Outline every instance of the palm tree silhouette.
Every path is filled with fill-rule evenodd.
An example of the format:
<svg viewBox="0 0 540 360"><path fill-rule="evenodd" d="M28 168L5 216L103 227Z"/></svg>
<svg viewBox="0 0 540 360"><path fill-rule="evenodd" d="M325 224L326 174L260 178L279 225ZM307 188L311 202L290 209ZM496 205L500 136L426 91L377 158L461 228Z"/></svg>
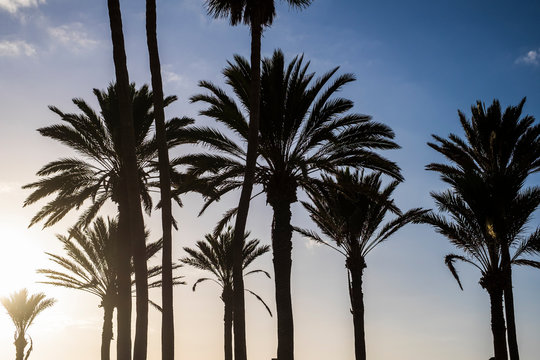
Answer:
<svg viewBox="0 0 540 360"><path fill-rule="evenodd" d="M308 212L323 234L329 238L332 244L325 240L315 232L303 229L294 229L307 237L326 245L344 255L349 281L349 292L352 308L355 343L355 355L357 360L366 360L364 321L364 309L362 285L363 281L363 272L366 267L366 255L391 236L402 227L411 222L416 222L426 211L416 207L402 214L391 197L399 182L393 181L382 189L381 173L366 174L346 170L336 174L336 181L327 176L323 176L324 183L317 191L309 194L312 204L302 202ZM382 224L388 213L396 215L394 219Z"/></svg>
<svg viewBox="0 0 540 360"><path fill-rule="evenodd" d="M50 307L55 303L55 299L47 299L44 293L40 293L28 296L28 289L23 289L10 295L10 297L1 299L2 304L11 318L16 328L14 336L16 351L16 360L27 360L33 348L33 341L27 334L28 329L35 319L41 312ZM25 356L24 351L29 342L30 345Z"/></svg>
<svg viewBox="0 0 540 360"><path fill-rule="evenodd" d="M195 250L184 246L184 250L188 253L188 256L181 259L183 263L204 271L210 272L213 276L209 277L200 278L193 284L193 292L198 284L205 281L211 281L219 285L222 289L221 298L224 304L224 346L225 360L233 360L232 339L233 311L233 271L232 248L232 241L234 234L234 230L230 227L219 234L207 234L204 241L197 241ZM269 245L261 246L259 240L255 239L247 241L250 233L245 233L244 237L242 270L244 270L256 259L269 251ZM269 308L259 295L248 289L243 289L258 299L265 307L271 316L272 314ZM257 273L262 273L270 278L270 275L264 270L257 269L249 271L243 275L245 276Z"/></svg>
<svg viewBox="0 0 540 360"><path fill-rule="evenodd" d="M51 226L60 220L70 211L79 209L85 201L91 200L90 204L82 213L77 225L88 226L108 199L116 203L120 200L121 146L117 131L119 124L119 100L115 85L111 83L105 91L94 89L93 92L97 99L100 108L99 112L95 111L82 99L76 98L72 101L82 113L65 113L53 106L49 108L60 117L63 123L49 126L38 129L41 135L60 142L69 147L77 153L78 157L65 157L47 164L36 173L41 179L22 187L33 191L24 202L25 207L54 194L56 196L50 201L32 218L30 226L44 220L44 227ZM152 208L152 200L150 196L150 189L158 186L156 165L157 151L156 141L151 135L151 128L154 118L152 93L145 84L138 90L131 83L130 94L133 108L138 168L138 181L140 185L140 198L146 211L150 212ZM168 127L182 126L180 119L173 119L168 122ZM176 100L176 96L170 96L165 99L166 106Z"/></svg>
<svg viewBox="0 0 540 360"><path fill-rule="evenodd" d="M249 126L248 145L242 189L238 207L238 213L236 217L235 234L233 243L234 277L235 292L234 296L235 318L234 322L235 342L235 359L240 360L247 360L245 329L245 318L242 268L241 263L242 241L247 219L252 189L255 179L255 171L257 159L260 107L261 76L260 72L261 54L261 40L263 27L271 25L275 16L275 4L274 0L255 1L251 0L206 0L206 4L209 14L215 18L228 18L232 26L236 25L242 22L250 26L251 38L251 69L250 73L251 85L248 91L250 95L250 101L247 105L249 112ZM278 330L278 357L282 360L292 360L294 356L292 334L284 334ZM304 8L310 5L312 0L285 0L291 7Z"/></svg>
<svg viewBox="0 0 540 360"><path fill-rule="evenodd" d="M312 191L318 182L318 175L321 171L331 173L348 166L369 168L384 172L393 177L401 179L398 165L377 154L374 150L399 148L392 140L394 134L390 128L374 121L368 116L347 112L354 106L352 101L334 96L342 87L354 80L352 74L344 74L331 81L338 68L334 69L317 79L308 70L309 63L303 64L303 58L295 58L286 66L282 51L275 51L272 57L264 59L261 83L261 124L259 138L259 154L255 175L255 182L261 185L274 212L272 231L278 329L278 359L288 359L292 356L293 334L292 304L290 286L292 241L291 204L297 201L297 189ZM192 173L206 178L217 189L215 194L208 199L203 210L223 194L242 186L246 155L243 144L239 144L216 129L204 127L184 128L180 137L209 147L217 152L187 155L173 160L173 164L190 164ZM230 63L223 72L227 82L239 99L240 105L223 90L208 82L201 82L200 86L208 90L210 94L196 95L190 100L209 104L200 114L211 117L233 131L244 144L248 141L248 125L244 114L250 103L250 66L246 59L236 55L234 63ZM222 226L237 212L235 208L226 214L218 229Z"/></svg>
<svg viewBox="0 0 540 360"><path fill-rule="evenodd" d="M113 337L113 313L117 303L118 288L116 263L117 259L117 248L119 237L118 221L114 219L105 220L99 216L93 223L91 227L84 230L75 227L69 230L69 236L57 235L58 240L62 243L67 256L56 255L48 252L50 260L60 266L62 270L40 269L36 271L47 276L50 280L43 283L84 291L94 295L100 298L100 306L104 312L104 317L102 335L101 360L110 360L110 343ZM161 287L162 283L158 278L161 274L162 270L161 266L152 266L148 271L149 288ZM146 245L147 249L146 256L148 260L162 249L163 242L160 240ZM173 284L183 284L179 277L173 277ZM177 269L181 265L173 265L173 269ZM131 273L135 275L133 267Z"/></svg>
<svg viewBox="0 0 540 360"><path fill-rule="evenodd" d="M70 211L79 209L89 199L91 204L82 212L77 225L87 226L97 214L107 200L111 200L118 205L120 229L124 221L131 229L137 222L128 216L127 199L125 194L126 184L123 179L124 163L122 145L125 141L119 136L128 130L121 130L120 94L116 85L111 84L106 91L94 90L100 109L99 113L94 110L82 99L72 100L82 113L65 113L55 107L49 108L60 116L63 123L38 129L42 135L58 141L66 145L76 152L77 156L62 158L45 165L36 174L43 178L23 187L35 190L24 201L24 206L32 204L44 198L55 195L32 219L30 225L43 221L45 227L53 225L64 217ZM138 170L135 179L138 184L138 197L148 213L152 208L150 189L158 186L156 161L157 153L156 140L149 135L154 118L152 94L146 85L137 90L133 84L129 87L129 93L133 122ZM120 259L118 268L120 300L118 308L119 329L118 346L122 348L119 358L131 357L131 335L123 335L130 330L131 312L130 258L132 253L131 240L134 237L128 230L119 232L124 240L120 245L123 250L118 253L120 257L128 257ZM171 128L183 126L185 120L173 119L166 125ZM172 96L165 99L165 105L175 101L176 97ZM147 289L147 284L138 286ZM138 300L139 307L144 308ZM142 298L148 298L143 293Z"/></svg>
<svg viewBox="0 0 540 360"><path fill-rule="evenodd" d="M158 149L162 223L163 243L162 266L162 337L162 360L174 360L174 325L173 302L172 247L172 227L171 184L168 148L166 138L164 106L164 100L157 35L156 0L146 0L146 22L147 42L152 82L154 107L155 113L156 134Z"/></svg>
<svg viewBox="0 0 540 360"><path fill-rule="evenodd" d="M447 140L434 135L435 143L428 144L452 162L451 166L443 164L429 164L428 169L441 173L441 178L455 188L463 199L489 230L489 236L500 245L501 265L504 278L504 294L506 317L508 328L508 346L511 360L519 360L516 332L513 297L510 248L524 235L525 227L534 212L540 204L540 187L536 186L524 189L524 184L529 175L540 170L540 124L535 125L533 116L526 116L520 119L525 99L517 106L508 107L503 113L497 100L486 110L484 105L479 101L471 108L473 117L469 121L464 113L459 112L460 121L465 133L465 140L452 133Z"/></svg>
<svg viewBox="0 0 540 360"><path fill-rule="evenodd" d="M440 193L432 193L438 208L449 215L450 220L439 214L431 213L424 216L423 221L435 227L437 231L449 239L452 244L462 251L466 255L450 254L445 257L445 263L457 281L461 289L463 289L457 272L454 266L455 261L463 261L476 267L481 272L480 285L489 293L491 306L491 325L493 336L495 360L507 360L506 332L502 301L505 279L501 256L501 244L494 240L493 226L486 225L485 219L476 213L462 195L460 187ZM515 239L510 245L516 248L514 253L511 257L511 264L532 266L540 269L540 262L524 258L527 255L533 253L540 238L540 232L537 232L526 238Z"/></svg>

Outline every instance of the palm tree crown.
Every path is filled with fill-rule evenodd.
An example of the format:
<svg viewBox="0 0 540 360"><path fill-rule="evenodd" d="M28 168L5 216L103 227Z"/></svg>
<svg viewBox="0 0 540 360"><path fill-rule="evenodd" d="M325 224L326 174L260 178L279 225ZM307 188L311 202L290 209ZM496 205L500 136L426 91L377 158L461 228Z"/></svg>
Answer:
<svg viewBox="0 0 540 360"><path fill-rule="evenodd" d="M411 209L403 214L395 204L392 195L400 182L394 181L382 188L381 173L364 174L363 172L345 170L336 174L336 181L327 176L323 176L324 186L319 187L318 191L309 195L312 204L302 201L311 218L317 225L324 235L337 245L337 248L312 231L300 229L296 230L313 240L330 246L351 260L359 260L363 262L366 255L378 245L386 240L403 226L413 221L417 221L426 211L419 208ZM398 215L395 219L382 224L388 213Z"/></svg>
<svg viewBox="0 0 540 360"><path fill-rule="evenodd" d="M29 341L25 340L27 336L26 332L35 319L40 313L54 304L56 300L51 298L47 299L44 293L33 294L30 297L27 289L23 289L10 295L10 297L1 299L2 304L11 318L16 328L15 332L16 360L23 360L24 350ZM27 359L32 349L32 341L30 338L30 347L27 351L25 359Z"/></svg>
<svg viewBox="0 0 540 360"><path fill-rule="evenodd" d="M184 250L188 253L188 256L181 259L183 263L204 271L210 272L215 278L201 278L196 281L193 286L193 291L200 282L208 281L212 281L216 283L223 289L232 289L233 283L232 270L232 241L234 230L230 227L218 235L210 234L205 235L205 241L197 241L195 250L184 246ZM249 231L244 235L243 258L242 266L244 270L256 259L270 250L269 245L260 245L260 241L256 239L247 240L249 236ZM248 275L258 273L262 273L269 277L271 276L264 270L257 269L249 271L243 275Z"/></svg>
<svg viewBox="0 0 540 360"><path fill-rule="evenodd" d="M92 203L81 215L79 225L88 226L99 210L108 199L118 203L119 192L120 162L119 120L118 99L114 85L112 83L105 91L94 89L100 108L100 114L96 113L84 100L77 98L72 101L82 113L65 113L51 105L51 110L60 116L63 123L38 129L41 134L65 144L77 153L79 157L66 157L46 164L36 174L43 178L23 188L35 189L24 202L25 207L55 193L55 198L48 202L32 219L30 225L44 220L44 226L52 225L64 217L69 211L80 208L86 200L91 199ZM156 167L157 149L155 139L149 136L154 117L152 107L152 94L146 85L137 90L132 83L131 92L134 119L135 139L139 171L140 195L146 211L151 211L152 202L149 192L149 187L157 187ZM174 118L168 127L181 126L182 120ZM172 96L165 98L165 105L175 101L177 97Z"/></svg>
<svg viewBox="0 0 540 360"><path fill-rule="evenodd" d="M343 86L355 80L351 74L342 75L325 87L339 68L334 69L314 81L314 73L308 73L309 64L303 64L303 57L296 58L286 67L282 51L276 51L272 58L265 59L263 63L261 94L261 122L259 140L259 156L255 181L263 186L270 204L279 197L284 197L291 203L296 202L296 190L298 186L310 191L316 182L316 175L321 171L332 173L346 166L371 168L401 179L397 165L372 151L378 149L394 149L399 147L392 140L394 133L385 125L374 122L367 116L347 112L353 107L353 101L341 98L332 98ZM198 174L213 174L207 178L220 190L210 198L205 207L227 192L240 187L245 161L245 151L243 146L238 144L218 130L206 127L190 127L183 130L179 137L208 147L219 152L189 155L175 159L173 164L191 164L191 172ZM209 104L200 114L211 117L231 130L240 137L243 143L247 142L248 124L245 114L249 107L250 68L246 59L236 55L234 63L230 63L223 73L239 100L240 105L223 90L208 82L201 81L200 85L211 93L193 96L191 101Z"/></svg>
<svg viewBox="0 0 540 360"><path fill-rule="evenodd" d="M275 10L275 1L273 0L256 1L252 0L207 0L206 3L208 13L215 18L228 18L232 26L243 22L248 25L253 25L253 18L256 13L259 18L260 23L265 26L270 26L272 23L276 13ZM285 0L290 6L298 8L304 8L310 5L313 0Z"/></svg>

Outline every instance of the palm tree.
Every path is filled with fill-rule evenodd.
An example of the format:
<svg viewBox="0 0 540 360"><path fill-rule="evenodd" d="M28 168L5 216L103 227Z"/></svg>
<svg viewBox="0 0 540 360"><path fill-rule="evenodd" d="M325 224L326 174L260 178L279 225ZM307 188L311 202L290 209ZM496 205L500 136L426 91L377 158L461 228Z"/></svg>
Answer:
<svg viewBox="0 0 540 360"><path fill-rule="evenodd" d="M56 195L31 220L30 226L44 220L44 227L53 225L64 217L69 211L79 209L87 199L92 202L82 213L77 224L84 227L89 224L107 200L111 200L119 206L119 223L135 224L127 217L126 197L122 190L126 188L123 178L123 169L122 146L124 142L119 135L126 132L121 129L120 94L116 85L111 84L106 91L93 89L101 110L97 113L82 99L72 100L82 114L63 112L54 106L49 108L60 116L63 123L38 129L41 134L67 145L77 153L80 157L67 157L51 162L40 169L37 173L42 179L23 187L35 190L25 199L25 207L51 195ZM137 91L134 84L129 88L133 116L138 167L136 180L139 184L139 198L148 212L153 208L149 189L158 185L155 177L156 141L148 136L155 116L152 110L152 94L145 85ZM119 328L118 343L120 359L131 359L131 325L131 300L130 279L131 235L120 230L124 241L118 245L123 249L119 253L119 298L118 315ZM167 127L183 126L185 120L173 119L168 123ZM164 104L174 102L177 97L167 97Z"/></svg>
<svg viewBox="0 0 540 360"><path fill-rule="evenodd" d="M316 232L302 229L295 229L309 238L326 245L344 255L349 281L349 292L352 308L355 342L355 348L356 360L366 360L366 353L364 323L364 309L362 285L363 281L363 272L366 267L366 255L408 223L417 221L426 211L418 208L402 213L395 204L392 195L399 182L395 181L381 189L381 173L374 173L366 175L356 172L352 173L347 170L336 174L336 181L327 176L323 177L324 185L316 192L309 195L312 204L302 202L310 215L311 219L316 223L322 233L330 239L331 243L323 239ZM392 220L381 225L388 213L398 215Z"/></svg>
<svg viewBox="0 0 540 360"><path fill-rule="evenodd" d="M105 220L99 216L93 223L92 227L84 230L74 227L69 232L69 236L57 235L58 240L62 243L67 256L56 255L51 253L47 253L52 261L61 267L61 270L41 269L36 271L46 276L51 280L43 283L84 291L97 296L100 300L99 306L103 308L104 314L101 351L101 360L110 360L110 343L113 337L113 315L114 309L117 305L117 275L116 264L119 233L117 220L109 219ZM161 276L162 266L154 266L148 269L149 288L161 287L162 283L157 277ZM163 244L161 240L146 245L146 256L148 260L160 250ZM175 277L172 281L176 284L181 284L180 277ZM174 270L181 265L174 265ZM131 273L135 275L133 267Z"/></svg>
<svg viewBox="0 0 540 360"><path fill-rule="evenodd" d="M15 340L16 354L16 360L27 360L33 347L32 339L29 336L27 341L27 333L28 329L38 314L50 307L55 303L55 299L47 299L44 293L33 294L29 298L27 289L23 289L19 291L11 294L9 298L2 298L1 301L8 314L11 318L16 328L14 336ZM24 351L28 343L28 339L30 342L30 346L25 355Z"/></svg>
<svg viewBox="0 0 540 360"><path fill-rule="evenodd" d="M182 262L198 269L210 272L213 276L198 279L193 286L193 292L198 284L205 281L212 281L218 284L222 288L221 299L224 304L224 346L225 360L233 360L232 342L233 310L233 273L232 244L234 231L231 227L219 234L207 234L204 241L197 241L195 250L184 246L184 249L189 255L181 260ZM261 246L259 240L255 239L247 241L250 233L245 233L244 238L242 267L243 271L257 258L269 251L269 245ZM248 289L244 289L257 298L266 308L270 315L272 314L269 308L259 295ZM245 276L257 273L262 273L270 278L270 275L264 270L257 269L248 271Z"/></svg>
<svg viewBox="0 0 540 360"><path fill-rule="evenodd" d="M453 162L452 167L441 164L430 164L428 169L440 172L444 181L459 189L461 195L470 206L472 210L485 220L486 226L490 226L492 235L501 247L502 270L504 275L504 295L506 316L508 328L508 343L511 360L519 360L514 311L511 268L510 246L522 233L526 224L540 204L540 187L523 189L524 184L529 175L540 170L540 124L534 124L535 119L531 116L526 116L520 119L525 99L517 106L510 106L502 113L500 104L496 99L486 112L485 105L478 101L472 108L472 117L469 121L464 113L459 112L460 121L465 133L465 140L452 133L446 140L434 135L436 143L428 144ZM460 181L469 181L473 175L479 184L464 184Z"/></svg>
<svg viewBox="0 0 540 360"><path fill-rule="evenodd" d="M172 227L171 182L169 170L169 157L166 137L164 107L164 101L157 35L156 0L146 0L146 23L147 41L154 99L156 134L158 148L161 203L162 228L163 238L162 273L162 308L162 360L174 360L174 329L173 296L172 253Z"/></svg>
<svg viewBox="0 0 540 360"><path fill-rule="evenodd" d="M321 171L332 173L343 167L365 167L383 172L401 180L398 165L377 154L374 150L399 148L392 140L394 135L390 127L371 121L371 117L347 112L353 107L353 101L333 96L344 86L355 79L351 74L344 74L331 81L338 68L332 70L314 81L314 74L308 72L309 63L304 65L302 58L296 58L286 67L282 51L275 51L272 58L264 59L261 81L261 124L259 138L259 157L255 171L255 182L261 185L274 212L272 231L278 329L278 359L283 360L292 359L294 335L290 286L292 245L291 204L297 201L297 189L312 191L318 182L318 175ZM203 210L223 194L242 186L246 155L244 148L218 130L204 127L185 128L179 136L214 149L218 153L186 155L172 161L176 164L190 164L192 168L188 172L205 177L217 190L215 196L210 196ZM227 82L239 99L240 105L223 90L208 82L201 82L200 85L211 93L191 97L194 102L202 101L209 106L200 113L214 119L234 132L244 144L249 142L248 125L245 114L251 101L250 88L250 66L246 59L236 55L234 63L229 63L223 72ZM235 214L235 208L224 217L221 226Z"/></svg>
<svg viewBox="0 0 540 360"><path fill-rule="evenodd" d="M247 360L245 329L245 312L242 269L241 262L242 240L246 225L252 189L255 179L255 172L257 159L260 110L261 84L260 72L261 54L261 40L263 28L271 25L275 16L275 0L264 0L260 1L248 0L206 0L208 13L215 18L229 18L230 24L234 26L242 22L250 26L251 38L251 69L250 73L251 85L248 91L251 96L248 104L249 114L249 128L248 145L242 189L238 207L238 213L236 217L235 232L233 243L234 283L235 287L234 300L235 359L240 360ZM293 343L278 335L278 355L281 360L293 360ZM304 8L310 5L312 0L285 0L291 7Z"/></svg>
<svg viewBox="0 0 540 360"><path fill-rule="evenodd" d="M445 263L457 281L461 289L463 289L457 272L454 266L455 261L463 261L476 267L481 272L480 285L489 293L491 308L491 324L493 339L495 360L507 360L507 354L505 322L503 310L503 292L505 285L505 277L502 262L502 253L501 244L495 239L493 227L486 224L485 217L479 215L462 195L461 188L455 188L441 193L431 193L439 209L449 215L451 219L447 219L443 216L433 213L428 214L423 217L423 221L435 227L437 231L448 238L452 244L462 251L465 255L450 254L445 257ZM524 258L524 256L534 252L534 245L540 239L540 235L538 231L529 237L517 238L509 245L517 249L511 257L511 264L532 266L540 269L540 262Z"/></svg>

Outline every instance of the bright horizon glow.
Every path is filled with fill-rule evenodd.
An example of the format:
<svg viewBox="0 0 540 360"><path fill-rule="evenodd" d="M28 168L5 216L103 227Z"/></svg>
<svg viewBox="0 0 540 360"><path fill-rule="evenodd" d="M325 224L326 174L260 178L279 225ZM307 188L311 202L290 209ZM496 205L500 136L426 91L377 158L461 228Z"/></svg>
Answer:
<svg viewBox="0 0 540 360"><path fill-rule="evenodd" d="M272 27L266 30L262 41L262 57L281 47L288 61L302 53L317 77L338 65L340 74L353 72L359 80L345 87L339 95L355 101L354 110L391 126L402 149L384 153L401 166L405 181L396 191L396 203L403 209L435 206L428 192L447 188L435 174L424 171L424 165L442 158L425 144L433 133L444 137L452 132L462 135L456 110L470 114L470 107L479 99L488 105L497 97L503 107L514 105L527 95L524 111L540 120L540 68L538 64L540 3L532 0L486 2L462 0L448 2L383 0L346 1L316 0L304 11L291 11L285 3L276 0L278 16ZM64 234L77 218L76 212L44 231L41 224L26 228L43 202L22 209L23 201L30 192L20 187L36 180L35 172L45 164L67 154L67 147L40 136L35 129L60 122L46 106L53 105L66 112L76 111L70 99L81 97L97 110L92 88L105 89L114 78L106 2L88 0L0 1L0 241L0 298L24 287L57 299L57 303L37 317L29 332L35 344L29 360L96 360L99 356L103 312L95 295L36 283L44 278L34 272L37 268L52 267L44 252L63 253L54 234ZM443 255L456 250L427 226L411 225L368 255L364 281L368 359L377 360L488 360L492 355L488 294L478 285L479 273L465 264L458 265L465 289L461 291L443 263ZM215 20L206 16L203 0L165 0L158 2L158 34L165 94L180 98L166 110L167 116L193 116L199 124L212 125L208 119L198 116L198 105L189 104L189 97L200 92L196 82L205 79L224 87L221 71L236 53L249 59L249 32L246 26L230 27L226 19ZM325 246L316 246L296 234L293 238L293 268L292 273L296 360L348 360L353 358L352 320L343 257ZM194 293L190 287L202 273L184 266L181 272L188 284L175 289L176 359L214 360L223 358L223 307L217 286L202 283ZM539 270L517 268L513 271L520 358L534 360L540 354ZM223 212L236 205L239 193L225 197L198 219L196 215L203 203L198 195L184 197L184 209L173 208L181 229L173 234L175 260L184 256L184 251L211 230ZM144 3L121 0L130 79L139 86L150 82L144 23ZM256 300L246 297L248 354L252 360L268 360L276 356L276 322ZM264 244L270 244L271 211L262 195L252 202L247 229ZM13 324L0 307L0 359L14 358ZM160 360L160 315L150 308L149 360ZM246 285L261 295L275 312L273 279L254 277L246 279ZM293 225L317 230L298 203L293 205ZM152 241L160 237L160 213L156 210L147 221ZM272 272L272 255L265 255L254 266ZM159 302L160 290L150 290L151 299ZM529 225L531 229L539 225L539 213ZM528 183L540 185L538 173ZM179 147L172 156L188 151ZM110 345L114 359L116 341Z"/></svg>

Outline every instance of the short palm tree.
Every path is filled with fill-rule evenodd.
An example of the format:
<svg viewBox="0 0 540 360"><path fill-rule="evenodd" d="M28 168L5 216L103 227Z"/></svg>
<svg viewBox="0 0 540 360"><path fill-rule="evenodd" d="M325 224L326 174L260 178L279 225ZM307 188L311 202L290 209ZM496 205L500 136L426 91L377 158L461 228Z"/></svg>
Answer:
<svg viewBox="0 0 540 360"><path fill-rule="evenodd" d="M260 71L261 55L261 40L264 27L271 25L275 16L275 0L269 0L205 0L209 14L216 18L228 18L232 26L236 25L242 22L250 26L251 38L251 68L249 76L252 81L248 90L251 99L247 106L249 110L249 126L248 147L246 156L245 171L235 227L236 231L233 243L235 292L234 296L235 318L234 324L235 338L235 356L237 360L247 360L245 329L245 319L242 265L242 241L247 219L252 189L254 182L258 148L258 138L260 117L261 75ZM292 337L278 335L278 357L282 360L290 360L294 358ZM304 8L310 5L313 0L285 0L291 7Z"/></svg>
<svg viewBox="0 0 540 360"><path fill-rule="evenodd" d="M315 232L302 229L295 229L300 233L315 241L325 244L343 255L345 259L349 282L349 292L352 308L354 331L356 360L366 360L364 321L364 308L362 284L363 280L363 272L366 267L366 257L373 249L386 240L402 227L411 222L418 221L426 211L418 208L402 213L395 204L392 195L398 184L397 180L382 188L380 173L372 173L367 175L357 172L344 171L336 174L336 181L327 176L323 176L324 184L317 191L310 194L311 203L303 202L311 218L317 225L321 231L330 241L325 240ZM383 224L388 213L395 214L395 218Z"/></svg>
<svg viewBox="0 0 540 360"><path fill-rule="evenodd" d="M16 354L16 360L27 360L33 347L33 343L31 338L27 334L28 329L35 319L41 312L50 307L55 303L54 299L47 299L44 293L40 293L29 296L27 288L11 294L9 298L2 298L1 301L8 314L11 318L16 328L14 336L15 340ZM25 356L24 351L30 341L30 345Z"/></svg>
<svg viewBox="0 0 540 360"><path fill-rule="evenodd" d="M331 80L339 68L333 69L318 79L308 71L309 63L304 65L302 57L296 58L286 65L282 51L275 51L272 57L264 60L261 81L261 122L255 182L263 187L268 202L274 211L272 233L278 328L278 359L291 359L294 338L291 291L290 287L292 239L291 204L297 201L297 190L313 191L320 172L333 173L344 167L363 167L381 171L400 180L399 166L374 152L380 149L394 149L399 147L392 140L394 135L391 129L385 125L372 121L369 116L349 113L353 106L353 101L335 96L343 86L355 80L351 74L345 74ZM234 132L240 140L240 144L216 129L204 127L188 127L180 136L213 149L215 153L192 154L173 160L173 164L191 164L191 173L207 177L217 190L215 196L210 196L205 207L225 193L241 187L246 161L245 143L249 142L246 115L250 102L250 66L246 59L236 55L234 63L230 63L223 72L227 83L238 97L239 104L223 90L207 81L199 84L211 93L192 97L193 102L203 102L209 106L200 113L212 118ZM227 214L222 224L235 214L234 210Z"/></svg>
<svg viewBox="0 0 540 360"><path fill-rule="evenodd" d="M451 165L439 164L429 164L428 169L441 173L441 178L456 189L471 208L490 228L496 242L500 244L503 273L505 277L504 288L505 309L508 328L508 343L511 360L519 360L514 312L510 249L516 238L522 237L526 225L540 204L540 187L534 186L524 190L524 183L530 174L540 171L540 124L534 124L535 120L532 116L521 117L525 99L517 106L510 106L502 113L500 103L496 100L487 108L479 101L471 108L472 116L469 121L464 113L459 112L460 121L465 133L465 140L452 133L447 140L434 135L435 142L428 144L451 161Z"/></svg>
<svg viewBox="0 0 540 360"><path fill-rule="evenodd" d="M62 243L67 256L56 255L48 252L51 261L60 266L61 270L41 269L36 271L47 276L50 280L43 283L84 291L97 296L100 300L99 306L103 308L104 314L101 351L101 360L110 360L110 343L113 337L113 313L117 303L117 297L118 289L116 264L117 260L117 248L119 235L118 222L113 219L105 220L99 216L93 223L91 227L84 230L73 228L69 231L69 236L57 235L58 240ZM158 278L162 270L161 266L155 266L148 269L149 288L161 287L161 282ZM147 244L146 258L149 259L162 249L162 240ZM182 284L179 277L174 277L173 284ZM174 270L180 265L173 265ZM134 268L131 272L134 276Z"/></svg>
<svg viewBox="0 0 540 360"><path fill-rule="evenodd" d="M431 193L438 207L443 212L449 215L449 219L440 214L431 213L424 216L423 221L434 226L437 231L449 239L452 244L462 251L465 255L455 254L450 254L445 257L445 262L461 288L461 283L454 265L455 261L463 261L476 267L481 272L480 284L489 294L491 306L491 324L493 339L495 360L507 360L507 354L505 320L503 310L503 293L506 281L502 264L502 257L501 244L496 241L493 226L486 224L486 219L474 211L472 207L461 194L459 188L439 193ZM516 249L511 257L511 264L518 265L525 265L540 268L540 262L525 258L526 255L532 254L535 250L535 246L540 239L540 233L538 231L527 237L516 238L510 245Z"/></svg>
<svg viewBox="0 0 540 360"><path fill-rule="evenodd" d="M193 286L193 291L195 291L197 285L204 281L212 281L219 285L222 289L221 298L224 304L224 346L225 360L233 360L232 336L233 314L233 285L232 240L234 235L234 231L230 226L227 230L217 235L209 234L205 235L205 241L198 241L195 249L184 247L184 249L189 255L181 259L182 262L198 269L210 272L213 276L198 279ZM244 270L256 259L269 251L269 245L261 246L259 240L253 239L248 241L249 233L245 233L244 237L243 256L242 266ZM244 289L261 301L269 313L272 314L269 308L259 295L248 289ZM270 277L270 275L264 270L257 269L246 272L244 276L257 273L262 273Z"/></svg>

